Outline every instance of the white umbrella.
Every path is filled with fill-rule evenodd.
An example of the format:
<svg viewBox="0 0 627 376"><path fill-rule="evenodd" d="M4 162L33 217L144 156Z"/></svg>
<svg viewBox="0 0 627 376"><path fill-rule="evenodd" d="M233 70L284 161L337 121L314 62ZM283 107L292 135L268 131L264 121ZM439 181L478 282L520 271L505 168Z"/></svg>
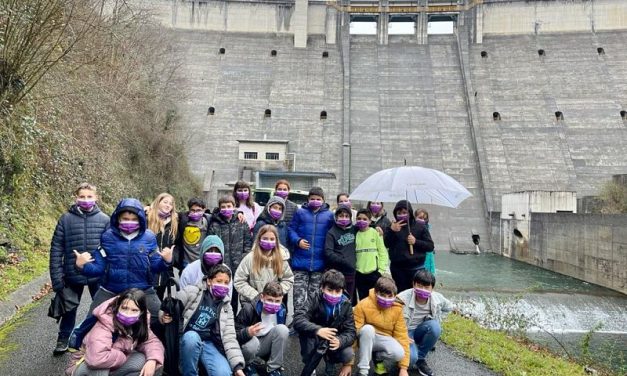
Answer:
<svg viewBox="0 0 627 376"><path fill-rule="evenodd" d="M429 204L455 208L464 200L472 195L464 186L448 175L440 171L416 166L404 166L379 171L370 176L365 180L349 195L352 200L359 200L381 202L395 202L406 199L412 203Z"/></svg>

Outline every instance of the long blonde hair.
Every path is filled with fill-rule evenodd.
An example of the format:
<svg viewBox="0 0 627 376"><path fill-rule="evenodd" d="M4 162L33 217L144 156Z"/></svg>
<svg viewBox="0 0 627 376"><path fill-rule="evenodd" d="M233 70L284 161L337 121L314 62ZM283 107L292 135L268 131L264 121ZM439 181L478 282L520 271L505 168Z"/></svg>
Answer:
<svg viewBox="0 0 627 376"><path fill-rule="evenodd" d="M173 238L176 238L178 230L178 214L176 210L175 202L174 198L171 194L167 193L161 193L156 197L150 205L150 209L148 213L148 227L153 233L157 234L165 231L165 221L159 217L159 209L158 205L163 199L168 198L172 201L171 222L171 226L170 230Z"/></svg>
<svg viewBox="0 0 627 376"><path fill-rule="evenodd" d="M283 256L280 247L279 235L275 226L271 225L265 225L260 228L256 237L252 248L253 254L253 259L252 274L260 275L262 269L267 266L271 266L276 276L279 278L283 275ZM272 232L275 236L276 240L275 248L270 251L268 256L266 256L259 245L261 237L268 232Z"/></svg>

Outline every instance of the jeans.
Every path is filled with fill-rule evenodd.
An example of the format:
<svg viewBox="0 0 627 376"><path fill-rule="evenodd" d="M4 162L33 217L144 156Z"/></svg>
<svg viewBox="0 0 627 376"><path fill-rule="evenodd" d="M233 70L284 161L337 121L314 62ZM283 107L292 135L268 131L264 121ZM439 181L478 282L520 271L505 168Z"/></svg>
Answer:
<svg viewBox="0 0 627 376"><path fill-rule="evenodd" d="M184 333L181 338L180 347L180 367L182 372L182 376L198 376L199 360L203 365L210 376L230 376L232 372L231 368L225 356L221 353L211 341L202 341L198 333L190 330Z"/></svg>
<svg viewBox="0 0 627 376"><path fill-rule="evenodd" d="M61 339L68 339L76 323L76 318L78 306L76 308L72 310L65 313L60 319L58 337ZM83 293L85 285L68 285L72 290L78 294L79 303ZM90 296L93 298L97 291L99 287L99 283L97 282L88 285Z"/></svg>
<svg viewBox="0 0 627 376"><path fill-rule="evenodd" d="M410 364L415 365L417 361L426 359L428 352L434 347L440 336L441 332L440 323L436 320L426 320L413 330L409 330L408 333L409 337L413 339L415 342L410 344Z"/></svg>

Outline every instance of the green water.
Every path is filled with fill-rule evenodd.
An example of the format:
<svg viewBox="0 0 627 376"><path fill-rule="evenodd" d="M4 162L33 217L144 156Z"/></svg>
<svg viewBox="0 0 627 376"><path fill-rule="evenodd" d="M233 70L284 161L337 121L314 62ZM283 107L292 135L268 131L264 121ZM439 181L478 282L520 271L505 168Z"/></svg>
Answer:
<svg viewBox="0 0 627 376"><path fill-rule="evenodd" d="M617 292L570 277L498 255L489 253L477 255L461 255L443 251L436 253L436 269L437 287L444 290L457 291L486 291L509 292L534 291L539 292L562 292L588 294L603 296L625 296Z"/></svg>

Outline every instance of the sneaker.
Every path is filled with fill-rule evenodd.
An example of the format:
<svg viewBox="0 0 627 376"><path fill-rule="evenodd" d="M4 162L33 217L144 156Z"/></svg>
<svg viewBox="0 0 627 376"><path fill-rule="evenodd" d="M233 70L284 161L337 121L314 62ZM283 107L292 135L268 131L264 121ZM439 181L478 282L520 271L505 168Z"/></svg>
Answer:
<svg viewBox="0 0 627 376"><path fill-rule="evenodd" d="M376 364L375 362L374 373L377 375L383 375L387 374L387 370L385 366L384 362L377 362Z"/></svg>
<svg viewBox="0 0 627 376"><path fill-rule="evenodd" d="M422 359L417 361L417 365L416 363L418 371L421 376L433 376L434 374L433 372L428 365L427 366L426 360Z"/></svg>
<svg viewBox="0 0 627 376"><path fill-rule="evenodd" d="M59 356L65 353L68 349L68 339L60 338L58 338L56 345L56 346L53 351L53 355L55 356Z"/></svg>
<svg viewBox="0 0 627 376"><path fill-rule="evenodd" d="M244 368L244 372L246 376L258 376L258 373L256 369L253 365L249 365Z"/></svg>

